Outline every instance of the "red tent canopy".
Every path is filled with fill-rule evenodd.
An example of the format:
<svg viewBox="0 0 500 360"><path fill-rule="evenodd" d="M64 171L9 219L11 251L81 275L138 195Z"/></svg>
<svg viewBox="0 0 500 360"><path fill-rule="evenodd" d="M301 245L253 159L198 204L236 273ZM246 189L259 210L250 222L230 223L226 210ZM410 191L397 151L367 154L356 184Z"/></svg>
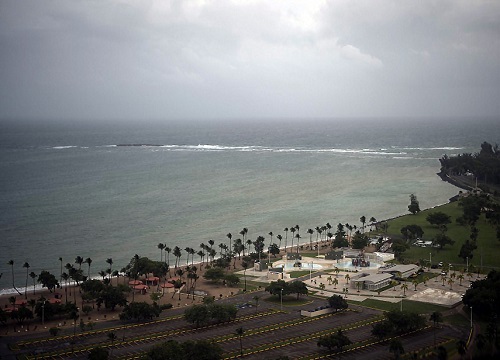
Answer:
<svg viewBox="0 0 500 360"><path fill-rule="evenodd" d="M160 287L165 288L173 288L174 286L174 284L168 282L166 282L160 285L162 286Z"/></svg>
<svg viewBox="0 0 500 360"><path fill-rule="evenodd" d="M129 283L129 285L142 285L143 283L142 281L138 280L130 280Z"/></svg>

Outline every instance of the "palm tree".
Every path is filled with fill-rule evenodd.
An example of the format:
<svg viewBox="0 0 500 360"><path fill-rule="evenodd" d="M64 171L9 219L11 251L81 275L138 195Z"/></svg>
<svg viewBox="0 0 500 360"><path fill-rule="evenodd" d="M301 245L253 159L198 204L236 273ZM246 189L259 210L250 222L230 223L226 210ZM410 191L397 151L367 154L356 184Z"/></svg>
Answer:
<svg viewBox="0 0 500 360"><path fill-rule="evenodd" d="M404 282L401 286L401 290L402 289L404 293L403 296L407 295L406 294L406 290L408 289L408 285L405 283Z"/></svg>
<svg viewBox="0 0 500 360"><path fill-rule="evenodd" d="M69 275L67 273L63 272L61 276L61 279L64 280L65 285L64 286L65 292L66 304L68 301L67 286L68 278L69 280ZM62 284L62 281L61 282Z"/></svg>
<svg viewBox="0 0 500 360"><path fill-rule="evenodd" d="M430 278L426 275L424 275L422 279L425 286L426 286L426 283L429 279Z"/></svg>
<svg viewBox="0 0 500 360"><path fill-rule="evenodd" d="M30 266L28 262L25 262L23 265L24 268L26 268L26 274L25 291L25 299L27 299L27 292L28 284L29 270Z"/></svg>
<svg viewBox="0 0 500 360"><path fill-rule="evenodd" d="M231 253L232 249L232 242L231 244L232 239L232 235L233 234L230 233L226 234L226 236L229 240L229 250Z"/></svg>
<svg viewBox="0 0 500 360"><path fill-rule="evenodd" d="M417 291L418 282L415 278L413 281L412 279L412 283L414 286L414 291Z"/></svg>
<svg viewBox="0 0 500 360"><path fill-rule="evenodd" d="M438 311L434 311L430 316L430 320L433 321L434 325L434 347L436 344L436 328L438 323L442 321L442 313Z"/></svg>
<svg viewBox="0 0 500 360"><path fill-rule="evenodd" d="M452 286L454 282L454 281L451 277L449 278L448 278L447 282L450 287L450 290L452 290Z"/></svg>
<svg viewBox="0 0 500 360"><path fill-rule="evenodd" d="M114 332L111 332L107 333L107 335L108 338L111 342L111 344L109 356L111 359L112 355L112 350L114 342L117 338L117 336Z"/></svg>
<svg viewBox="0 0 500 360"><path fill-rule="evenodd" d="M282 239L282 235L278 234L276 237L279 241L279 247L281 250Z"/></svg>
<svg viewBox="0 0 500 360"><path fill-rule="evenodd" d="M244 270L244 292L248 291L247 290L246 273L246 271L249 266L249 264L245 261L243 261L242 264L242 266Z"/></svg>
<svg viewBox="0 0 500 360"><path fill-rule="evenodd" d="M320 283L319 286L319 288L321 289L321 293L322 295L326 287L324 283Z"/></svg>
<svg viewBox="0 0 500 360"><path fill-rule="evenodd" d="M63 265L63 258L61 257L59 257L60 265L60 283L62 283L62 279Z"/></svg>
<svg viewBox="0 0 500 360"><path fill-rule="evenodd" d="M84 262L88 264L88 274L87 278L90 279L90 269L92 261L93 260L89 257L87 258L86 258Z"/></svg>
<svg viewBox="0 0 500 360"><path fill-rule="evenodd" d="M391 280L391 284L393 288L393 291L396 291L396 285L398 284L397 281L393 280Z"/></svg>
<svg viewBox="0 0 500 360"><path fill-rule="evenodd" d="M242 242L245 243L245 237L248 232L248 229L247 228L243 228L239 233L242 237ZM245 256L245 255L243 252L243 256ZM242 251L244 252L244 250Z"/></svg>
<svg viewBox="0 0 500 360"><path fill-rule="evenodd" d="M338 282L339 284L338 278L334 278L332 281L332 285L333 284L335 289L337 288Z"/></svg>
<svg viewBox="0 0 500 360"><path fill-rule="evenodd" d="M270 242L269 246L271 246L273 242L273 235L274 235L272 231L267 234L270 235Z"/></svg>
<svg viewBox="0 0 500 360"><path fill-rule="evenodd" d="M372 216L369 221L370 221L370 233L372 230L372 226L376 223L376 219Z"/></svg>
<svg viewBox="0 0 500 360"><path fill-rule="evenodd" d="M14 260L9 260L8 265L12 266L11 267L12 279L12 285L13 287L19 295L22 295L16 287L15 285L14 272L13 268L14 264Z"/></svg>
<svg viewBox="0 0 500 360"><path fill-rule="evenodd" d="M361 216L360 218L360 222L362 223L363 234L364 232L366 220L366 217L365 216Z"/></svg>
<svg viewBox="0 0 500 360"><path fill-rule="evenodd" d="M291 244L292 251L293 253L293 241L295 234L296 229L295 227L291 227L290 230L292 233L292 246Z"/></svg>
<svg viewBox="0 0 500 360"><path fill-rule="evenodd" d="M192 248L188 247L187 247L183 250L185 250L187 254L186 257L186 265L190 264L189 263L189 259L190 249ZM224 244L219 244L219 246L223 245Z"/></svg>
<svg viewBox="0 0 500 360"><path fill-rule="evenodd" d="M346 274L344 278L345 278L346 282L346 284L349 284L350 276L349 274Z"/></svg>
<svg viewBox="0 0 500 360"><path fill-rule="evenodd" d="M240 345L240 355L242 358L243 354L242 339L244 332L244 331L243 327L240 327L236 329L236 333L239 337Z"/></svg>
<svg viewBox="0 0 500 360"><path fill-rule="evenodd" d="M157 246L158 249L160 249L160 260L162 263L163 259L163 250L165 249L166 245L162 243L159 243Z"/></svg>
<svg viewBox="0 0 500 360"><path fill-rule="evenodd" d="M195 249L193 248L189 248L189 255L191 255L191 265L193 265L194 261L194 256L196 253Z"/></svg>
<svg viewBox="0 0 500 360"><path fill-rule="evenodd" d="M286 256L287 244L287 235L289 230L286 226L284 229L285 233L285 254Z"/></svg>
<svg viewBox="0 0 500 360"><path fill-rule="evenodd" d="M312 250L312 234L314 233L314 229L313 231L310 227L307 231L307 232L310 236L310 250Z"/></svg>
<svg viewBox="0 0 500 360"><path fill-rule="evenodd" d="M297 255L299 252L299 241L301 237L299 233L298 232L295 236L295 237L297 240Z"/></svg>
<svg viewBox="0 0 500 360"><path fill-rule="evenodd" d="M173 255L174 255L176 259L175 264L175 269L177 269L178 263L182 254L181 249L177 246L175 246L173 250Z"/></svg>
<svg viewBox="0 0 500 360"><path fill-rule="evenodd" d="M28 275L32 278L33 284L33 295L37 294L36 293L36 275L33 271Z"/></svg>
<svg viewBox="0 0 500 360"><path fill-rule="evenodd" d="M111 281L112 266L113 262L112 258L108 258L107 260L106 258L106 263L110 264L109 265L109 267L110 281Z"/></svg>
<svg viewBox="0 0 500 360"><path fill-rule="evenodd" d="M164 249L167 254L167 266L171 266L169 264L169 257L172 250L170 247L166 246L165 247Z"/></svg>
<svg viewBox="0 0 500 360"><path fill-rule="evenodd" d="M462 281L464 278L464 276L461 272L457 277L459 280L459 285L462 286Z"/></svg>
<svg viewBox="0 0 500 360"><path fill-rule="evenodd" d="M75 259L75 264L76 262L79 266L79 269L81 269L81 266L84 261L84 260L81 256L77 256Z"/></svg>

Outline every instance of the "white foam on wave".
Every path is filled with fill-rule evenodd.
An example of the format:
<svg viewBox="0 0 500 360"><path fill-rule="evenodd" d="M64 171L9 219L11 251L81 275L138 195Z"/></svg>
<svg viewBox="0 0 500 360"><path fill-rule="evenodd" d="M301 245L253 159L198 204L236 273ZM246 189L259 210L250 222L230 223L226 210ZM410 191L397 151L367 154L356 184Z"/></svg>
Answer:
<svg viewBox="0 0 500 360"><path fill-rule="evenodd" d="M462 147L404 147L400 149L411 150L418 150L422 151L431 150L460 150L464 148Z"/></svg>
<svg viewBox="0 0 500 360"><path fill-rule="evenodd" d="M168 151L185 151L214 152L223 152L227 151L244 152L265 152L288 153L331 153L351 155L384 156L404 156L409 154L405 151L394 151L398 148L393 147L389 150L384 148L378 149L364 148L360 149L348 148L297 148L275 147L269 147L258 145L234 146L214 144L182 145L172 144L168 144L164 145L159 145L155 147ZM116 147L116 145L106 145L106 147Z"/></svg>
<svg viewBox="0 0 500 360"><path fill-rule="evenodd" d="M76 148L79 146L55 146L51 148L59 150L64 149Z"/></svg>

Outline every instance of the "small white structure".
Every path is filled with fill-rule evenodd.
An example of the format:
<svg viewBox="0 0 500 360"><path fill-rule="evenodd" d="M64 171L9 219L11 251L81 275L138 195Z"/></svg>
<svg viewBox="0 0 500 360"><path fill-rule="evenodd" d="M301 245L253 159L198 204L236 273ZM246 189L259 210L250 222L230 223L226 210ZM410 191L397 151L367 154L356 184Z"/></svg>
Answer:
<svg viewBox="0 0 500 360"><path fill-rule="evenodd" d="M374 290L378 290L384 287L389 285L391 280L393 276L391 274L385 273L367 274L369 273L362 273L351 278L351 288L358 288L358 283L361 283L359 289Z"/></svg>
<svg viewBox="0 0 500 360"><path fill-rule="evenodd" d="M413 264L405 265L398 264L398 265L391 266L379 269L379 273L383 273L390 274L394 276L398 276L402 278L406 278L411 275L415 273L416 273L419 268L418 266Z"/></svg>

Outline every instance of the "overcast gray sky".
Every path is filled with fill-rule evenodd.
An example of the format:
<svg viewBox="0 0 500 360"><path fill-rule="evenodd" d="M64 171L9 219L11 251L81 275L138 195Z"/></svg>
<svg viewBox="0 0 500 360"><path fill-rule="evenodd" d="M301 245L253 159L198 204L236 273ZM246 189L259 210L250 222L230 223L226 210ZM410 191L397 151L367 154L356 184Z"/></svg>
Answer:
<svg viewBox="0 0 500 360"><path fill-rule="evenodd" d="M203 118L413 116L500 116L500 1L456 0L427 1L403 0L328 1L258 0L169 1L165 0L0 0L0 118Z"/></svg>

